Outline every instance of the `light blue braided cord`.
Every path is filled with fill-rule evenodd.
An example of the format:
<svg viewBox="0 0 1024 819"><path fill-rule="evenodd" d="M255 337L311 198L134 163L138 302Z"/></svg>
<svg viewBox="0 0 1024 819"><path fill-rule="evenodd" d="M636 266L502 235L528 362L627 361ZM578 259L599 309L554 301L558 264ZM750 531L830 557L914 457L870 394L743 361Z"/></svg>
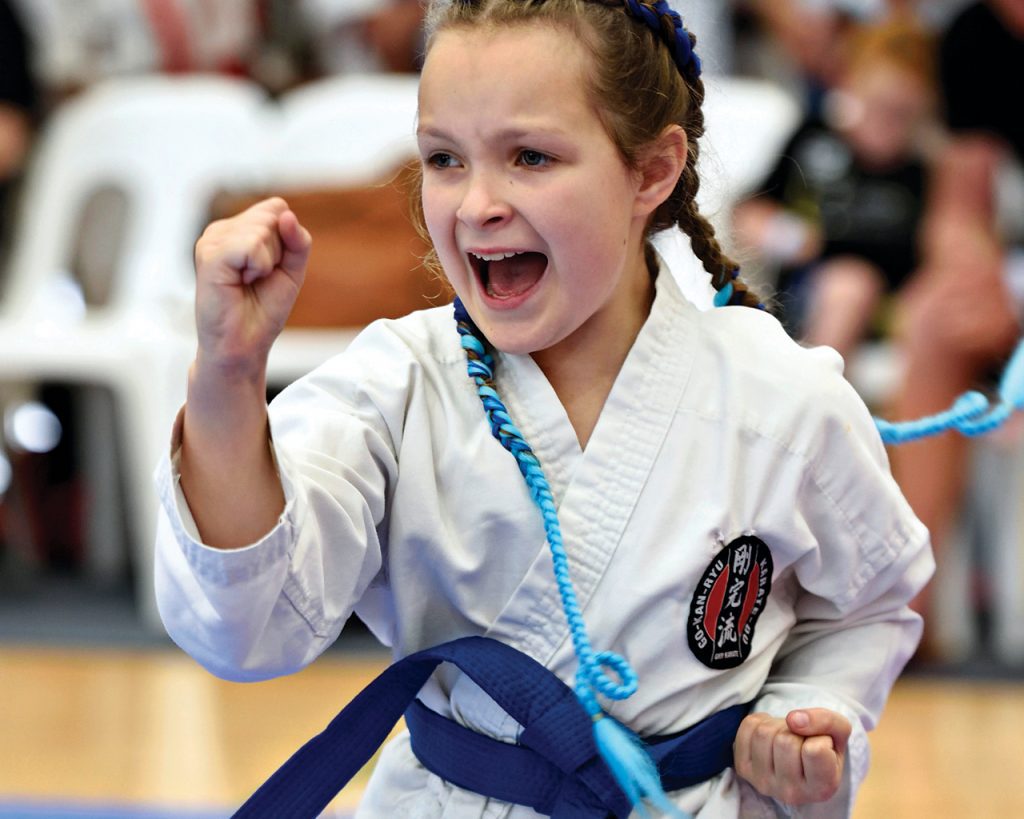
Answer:
<svg viewBox="0 0 1024 819"><path fill-rule="evenodd" d="M466 353L468 373L475 384L493 435L515 458L533 500L540 510L552 558L554 573L578 662L574 692L593 720L595 746L616 781L641 817L648 817L647 803L673 819L693 819L690 815L676 807L664 792L657 767L640 738L625 726L605 714L596 698L598 693L612 700L625 700L637 690L637 675L625 658L612 652L595 653L592 649L570 575L568 559L551 490L538 460L522 434L515 425L493 385L493 362L462 304L455 299L455 316L462 346ZM619 679L613 679L608 672L613 672Z"/></svg>
<svg viewBox="0 0 1024 819"><path fill-rule="evenodd" d="M1024 409L1024 339L1018 345L1005 368L998 391L999 401L993 406L981 392L968 391L957 398L951 408L936 414L913 420L894 422L877 417L873 419L883 441L888 444L901 444L936 435L948 430L956 430L967 436L978 436L988 433L1002 425L1015 411ZM724 307L732 303L735 295L733 284L729 282L716 292L713 301L715 307ZM733 271L733 278L737 275L738 271Z"/></svg>
<svg viewBox="0 0 1024 819"><path fill-rule="evenodd" d="M540 463L522 434L512 421L506 408L493 387L493 361L481 342L463 321L458 326L462 347L474 357L468 357L467 371L473 380L495 437L514 456L534 502L540 510L552 558L555 578L578 661L575 692L592 717L603 713L594 692L613 700L623 700L632 695L637 687L637 675L625 658L613 652L593 652L570 574L568 559L552 494ZM605 669L614 672L618 680L613 679Z"/></svg>
<svg viewBox="0 0 1024 819"><path fill-rule="evenodd" d="M949 429L958 429L969 428L989 410L989 401L984 395L973 391L964 394L957 399L952 408L943 412L910 421L892 422L879 418L874 419L883 441L890 444L900 444L935 435Z"/></svg>
<svg viewBox="0 0 1024 819"><path fill-rule="evenodd" d="M1024 341L1020 341L1005 369L998 388L999 399L993 406L982 393L974 391L967 392L958 397L951 408L941 413L910 421L892 422L878 418L874 419L883 441L890 444L901 444L938 434L953 429L967 436L977 436L985 434L999 427L1017 410L1024 409Z"/></svg>

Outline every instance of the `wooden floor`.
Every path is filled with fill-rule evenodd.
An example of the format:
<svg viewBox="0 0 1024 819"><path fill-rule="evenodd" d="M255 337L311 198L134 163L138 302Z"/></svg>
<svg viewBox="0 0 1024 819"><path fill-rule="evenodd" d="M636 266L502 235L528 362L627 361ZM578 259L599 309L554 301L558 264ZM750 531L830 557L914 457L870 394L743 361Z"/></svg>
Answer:
<svg viewBox="0 0 1024 819"><path fill-rule="evenodd" d="M172 809L219 809L229 813L303 741L321 729L341 705L377 673L383 661L379 655L357 658L333 652L297 676L258 684L238 685L217 680L175 651L85 651L0 647L0 802L39 798L89 803L141 804ZM855 819L954 819L1024 817L1024 685L907 679L899 683L873 741L874 766L855 812ZM344 810L358 801L361 782L355 782L334 804Z"/></svg>

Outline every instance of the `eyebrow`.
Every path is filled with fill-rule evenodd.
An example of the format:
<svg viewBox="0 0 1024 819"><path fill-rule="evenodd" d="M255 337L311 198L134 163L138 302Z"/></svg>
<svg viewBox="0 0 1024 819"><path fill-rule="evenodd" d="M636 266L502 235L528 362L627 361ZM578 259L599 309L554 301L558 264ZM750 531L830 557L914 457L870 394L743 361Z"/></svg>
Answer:
<svg viewBox="0 0 1024 819"><path fill-rule="evenodd" d="M571 131L555 126L536 126L531 128L512 127L503 129L492 135L502 140L515 141L540 136L564 137L570 135ZM440 128L428 126L419 126L416 132L417 137L428 137L446 140L454 139L448 132Z"/></svg>
<svg viewBox="0 0 1024 819"><path fill-rule="evenodd" d="M416 136L419 137L424 136L442 139L448 139L449 137L447 133L439 128L427 127L421 125L416 128Z"/></svg>

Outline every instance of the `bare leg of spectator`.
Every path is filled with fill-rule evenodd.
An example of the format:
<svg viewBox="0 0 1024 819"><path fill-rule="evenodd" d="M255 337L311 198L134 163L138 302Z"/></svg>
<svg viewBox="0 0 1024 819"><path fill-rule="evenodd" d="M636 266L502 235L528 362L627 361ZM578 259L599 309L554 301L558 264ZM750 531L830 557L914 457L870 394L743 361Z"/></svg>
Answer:
<svg viewBox="0 0 1024 819"><path fill-rule="evenodd" d="M866 335L872 316L884 289L882 274L870 263L855 257L838 257L815 268L804 338L805 342L812 345L825 345L835 348L845 359L853 352Z"/></svg>
<svg viewBox="0 0 1024 819"><path fill-rule="evenodd" d="M999 159L999 147L985 139L959 140L947 151L935 174L925 232L925 264L906 288L902 303L899 341L906 364L906 375L893 403L892 418L914 418L948 408L959 394L976 386L1009 353L1019 334L1019 327L1003 276L1003 251L994 228L993 175ZM969 442L957 433L947 434L891 450L893 472L912 507L931 532L936 558L941 564L948 546L949 533L960 505L968 466ZM929 602L927 589L916 602L917 609L927 617ZM927 621L923 653L928 652L929 636Z"/></svg>

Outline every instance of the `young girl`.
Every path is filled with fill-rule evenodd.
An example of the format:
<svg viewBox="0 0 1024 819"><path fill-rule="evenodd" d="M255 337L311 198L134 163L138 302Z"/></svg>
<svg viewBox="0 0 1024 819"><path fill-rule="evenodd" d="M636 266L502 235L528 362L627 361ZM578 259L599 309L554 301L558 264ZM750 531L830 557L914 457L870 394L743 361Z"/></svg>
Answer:
<svg viewBox="0 0 1024 819"><path fill-rule="evenodd" d="M675 806L706 817L774 815L796 804L804 816L846 816L868 763L866 735L919 636L920 621L906 606L933 569L925 532L901 499L870 416L845 381L833 351L799 349L747 291L694 205L703 90L692 38L668 6L581 0L483 0L432 9L417 128L422 164L422 213L439 260L460 301L450 306L370 325L347 351L265 404L265 359L301 284L311 238L279 198L209 227L196 246L198 349L170 456L161 466L157 590L170 635L214 674L254 681L299 670L331 645L354 610L399 659L463 636L485 636L524 653L571 685L598 727L620 722L645 738L673 736L697 724L718 732L695 752L690 774L717 753L724 761L698 775L662 776ZM577 751L569 737L517 722L489 696L519 682L520 672L470 674L445 664L422 687L412 741L406 732L385 747L358 815L435 817L624 816L629 810L582 807L594 770L585 752L547 796L534 798L499 750ZM689 303L647 241L653 231L675 225L685 229L727 307L702 313Z"/></svg>

